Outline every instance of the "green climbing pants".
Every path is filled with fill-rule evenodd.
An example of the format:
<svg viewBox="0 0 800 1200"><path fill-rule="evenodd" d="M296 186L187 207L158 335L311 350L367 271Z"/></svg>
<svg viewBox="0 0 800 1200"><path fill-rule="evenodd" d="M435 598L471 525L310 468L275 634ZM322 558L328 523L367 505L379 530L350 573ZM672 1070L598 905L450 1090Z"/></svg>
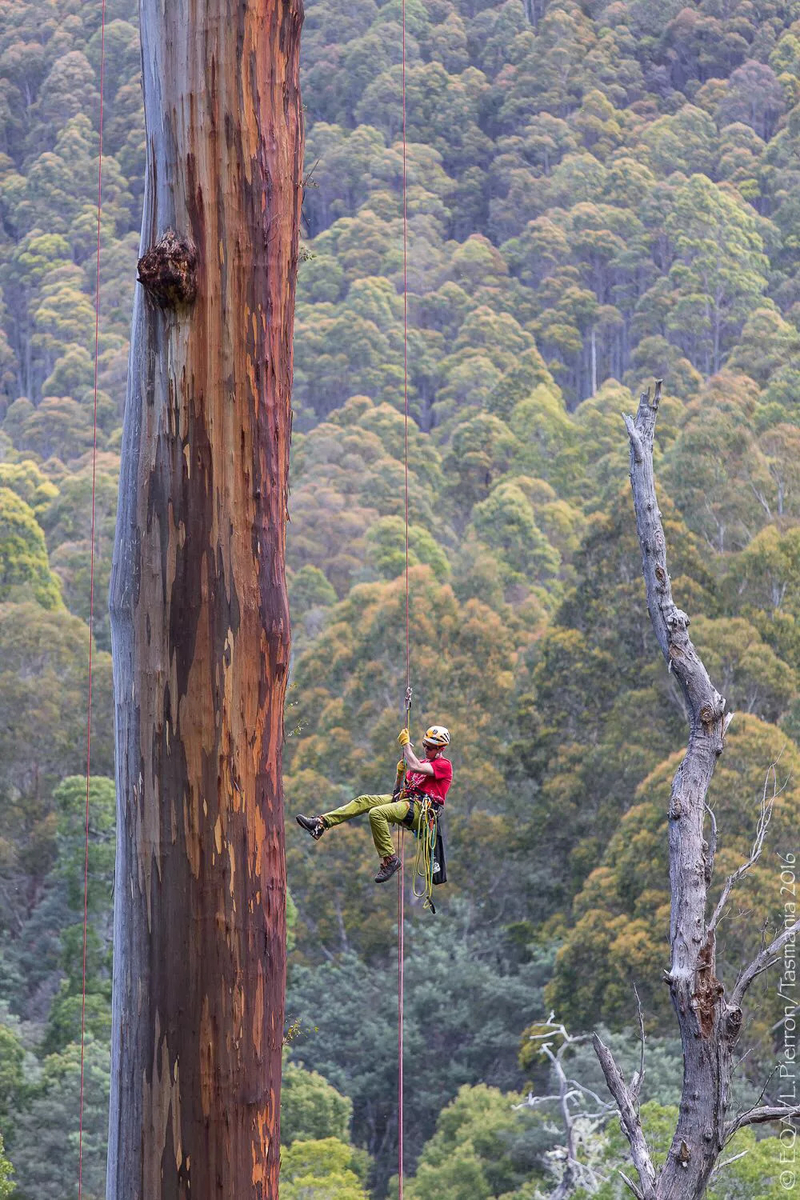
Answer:
<svg viewBox="0 0 800 1200"><path fill-rule="evenodd" d="M376 849L381 858L389 857L395 852L390 831L389 824L401 824L407 815L411 801L407 800L392 801L392 795L362 795L337 809L322 815L326 827L333 827L367 812ZM412 829L418 831L420 812L419 806L415 806Z"/></svg>

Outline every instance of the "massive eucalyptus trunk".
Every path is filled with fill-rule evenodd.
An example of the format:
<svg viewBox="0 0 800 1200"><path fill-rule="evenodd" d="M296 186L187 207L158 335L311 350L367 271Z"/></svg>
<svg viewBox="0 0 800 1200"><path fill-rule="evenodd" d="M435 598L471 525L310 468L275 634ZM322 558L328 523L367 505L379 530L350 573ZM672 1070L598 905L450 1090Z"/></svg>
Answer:
<svg viewBox="0 0 800 1200"><path fill-rule="evenodd" d="M297 73L302 0L140 0L148 158L139 277L135 303L111 600L116 708L118 819L114 944L113 1049L108 1171L108 1200L244 1200L277 1196L280 1079L285 971L285 877L281 783L282 713L290 644L284 566L294 295L301 196L302 120Z"/></svg>

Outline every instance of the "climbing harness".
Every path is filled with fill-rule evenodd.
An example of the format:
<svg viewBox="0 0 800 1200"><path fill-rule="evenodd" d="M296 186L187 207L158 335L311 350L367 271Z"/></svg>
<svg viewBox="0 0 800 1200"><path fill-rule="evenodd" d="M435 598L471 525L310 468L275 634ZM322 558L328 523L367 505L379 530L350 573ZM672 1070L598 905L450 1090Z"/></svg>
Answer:
<svg viewBox="0 0 800 1200"><path fill-rule="evenodd" d="M99 152L98 169L96 265L93 423L89 605L86 770L83 917L80 1065L78 1151L78 1200L82 1200L86 1025L86 981L87 975L90 802L91 753L92 735L92 652L94 605L97 452L100 302L100 286L104 97L106 10L106 0L101 0L101 27L99 97Z"/></svg>

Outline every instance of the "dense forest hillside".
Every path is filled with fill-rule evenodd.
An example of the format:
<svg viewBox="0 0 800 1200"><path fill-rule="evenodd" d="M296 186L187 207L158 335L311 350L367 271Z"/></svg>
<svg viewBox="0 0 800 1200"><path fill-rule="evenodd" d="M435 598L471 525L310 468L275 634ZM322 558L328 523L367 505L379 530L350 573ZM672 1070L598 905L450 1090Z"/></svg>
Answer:
<svg viewBox="0 0 800 1200"><path fill-rule="evenodd" d="M411 616L415 730L434 720L450 725L456 781L448 801L449 883L435 918L412 906L406 940L407 1194L420 1200L531 1200L553 1194L562 1168L564 1138L555 1104L520 1107L527 1092L550 1096L553 1083L530 1035L551 1010L576 1034L602 1024L623 1062L636 1061L634 981L648 1025L647 1131L665 1153L681 1063L662 977L668 922L666 799L686 728L679 690L663 666L645 610L621 416L653 375L665 378L656 465L675 591L714 681L737 712L710 796L720 828L719 877L749 850L768 766L776 761L779 785L769 849L722 925L720 959L727 978L782 913L777 853L800 849L800 631L800 3L666 0L407 0ZM100 7L80 0L0 0L0 1133L0 1197L70 1200L77 1194L77 1151L92 429ZM287 723L287 811L322 811L359 792L390 789L404 684L401 0L308 0L303 51L307 138L303 252L298 287L289 575L295 641ZM286 837L292 910L281 1193L285 1200L360 1200L391 1194L397 1158L394 892L375 888L370 830L354 823L315 845L289 820ZM109 1058L114 802L108 587L144 161L136 0L107 0L99 382L84 1197L103 1196ZM782 1003L767 979L754 989L738 1094L754 1100L778 1061ZM782 1195L776 1141L745 1135L738 1147L749 1152L714 1178L711 1199ZM617 1123L584 1129L585 1196L618 1197L625 1153ZM580 1044L570 1069L588 1087L602 1087L590 1049Z"/></svg>

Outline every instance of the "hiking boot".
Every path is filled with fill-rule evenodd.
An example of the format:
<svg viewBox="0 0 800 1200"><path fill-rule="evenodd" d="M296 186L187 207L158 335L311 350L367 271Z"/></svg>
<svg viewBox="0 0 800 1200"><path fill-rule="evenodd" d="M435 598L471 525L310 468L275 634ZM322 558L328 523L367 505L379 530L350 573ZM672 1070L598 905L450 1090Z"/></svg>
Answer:
<svg viewBox="0 0 800 1200"><path fill-rule="evenodd" d="M401 866L401 859L395 854L386 857L381 860L381 867L375 878L375 883L383 883L389 880Z"/></svg>
<svg viewBox="0 0 800 1200"><path fill-rule="evenodd" d="M323 834L326 827L321 816L308 817L301 814L296 816L297 823L309 833L314 840L319 840Z"/></svg>

